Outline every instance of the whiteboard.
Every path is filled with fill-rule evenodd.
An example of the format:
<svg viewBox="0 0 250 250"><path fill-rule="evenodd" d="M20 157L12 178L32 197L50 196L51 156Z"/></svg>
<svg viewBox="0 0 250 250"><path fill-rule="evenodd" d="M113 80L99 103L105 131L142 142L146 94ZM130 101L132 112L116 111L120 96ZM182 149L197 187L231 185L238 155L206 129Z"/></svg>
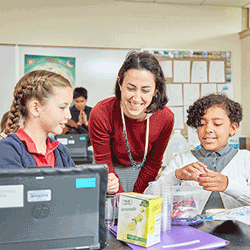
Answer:
<svg viewBox="0 0 250 250"><path fill-rule="evenodd" d="M4 113L9 110L12 102L13 97L13 93L14 87L16 83L16 75L15 46L0 46L0 59L1 57L0 64L0 84L1 88L0 97L0 120L1 120Z"/></svg>
<svg viewBox="0 0 250 250"><path fill-rule="evenodd" d="M37 55L52 56L75 57L76 61L75 87L85 87L88 91L88 98L87 105L92 107L101 100L114 95L114 88L118 72L127 54L131 50L125 49L103 49L61 47L19 46L12 46L0 45L1 64L0 73L1 73L0 84L1 84L0 117L9 109L13 98L13 93L14 87L18 79L20 79L24 74L24 63L25 55Z"/></svg>

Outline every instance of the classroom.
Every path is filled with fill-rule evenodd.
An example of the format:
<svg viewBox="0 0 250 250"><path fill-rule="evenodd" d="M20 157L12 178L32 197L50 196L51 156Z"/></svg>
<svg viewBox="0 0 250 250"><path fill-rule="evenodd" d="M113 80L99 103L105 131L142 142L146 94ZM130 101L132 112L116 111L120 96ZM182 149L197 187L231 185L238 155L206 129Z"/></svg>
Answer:
<svg viewBox="0 0 250 250"><path fill-rule="evenodd" d="M232 82L234 86L234 95L236 100L243 104L245 108L244 119L238 131L239 135L249 135L248 126L250 120L248 113L249 108L248 99L249 88L248 83L248 47L248 36L241 33L248 28L247 1L229 1L227 6L221 1L176 1L122 1L100 0L81 2L76 0L71 2L61 1L59 7L57 2L45 1L38 3L27 1L13 5L11 1L3 3L1 10L1 33L0 44L15 45L68 47L73 48L91 48L134 49L149 48L187 50L232 51ZM12 89L16 81L21 75L16 68L11 74L8 63L4 62L7 58L1 62L4 69L6 80L1 79L1 84L5 86L10 74L16 75L15 82L9 82L5 90L1 94L1 116L9 108ZM91 101L93 95L90 90L89 105L95 105ZM76 86L81 85L80 81L76 82Z"/></svg>
<svg viewBox="0 0 250 250"><path fill-rule="evenodd" d="M0 78L1 93L0 104L0 118L10 108L13 97L13 89L17 82L24 74L24 55L54 56L59 57L72 57L76 59L76 71L74 87L85 87L88 91L88 105L93 107L101 100L114 95L114 88L118 71L122 64L127 53L132 50L191 51L230 52L230 67L232 74L229 82L233 85L233 99L242 105L244 118L236 132L236 136L250 136L249 126L250 122L250 35L249 12L250 0L149 0L108 0L36 1L24 0L19 2L5 1L1 4L0 11L0 53L1 57ZM108 239L110 244L107 249L116 249L117 245L113 238L109 234ZM249 235L250 229L246 225L242 227Z"/></svg>

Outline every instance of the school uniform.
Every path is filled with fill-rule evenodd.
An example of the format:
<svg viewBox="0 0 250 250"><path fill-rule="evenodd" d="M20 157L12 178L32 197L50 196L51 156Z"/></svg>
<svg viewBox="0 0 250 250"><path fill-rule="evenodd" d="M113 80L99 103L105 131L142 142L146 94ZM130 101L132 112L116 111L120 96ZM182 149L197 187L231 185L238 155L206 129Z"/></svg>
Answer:
<svg viewBox="0 0 250 250"><path fill-rule="evenodd" d="M5 139L0 141L0 168L5 169L10 169L27 168L39 166L65 167L76 167L67 148L62 144L51 138L47 137L46 143L47 145L47 149L45 155L38 153L36 149L35 144L31 138L20 128L16 133L10 135Z"/></svg>
<svg viewBox="0 0 250 250"><path fill-rule="evenodd" d="M231 156L231 160L228 162L224 161L225 165L219 172L224 175L228 177L228 181L229 181L227 189L223 192L218 192L222 202L224 208L229 209L235 208L241 206L250 206L250 151L246 150L240 150L232 151L228 150L223 156L226 158ZM198 204L199 213L203 212L210 197L213 192L204 190L200 187L198 182L194 181L184 181L180 180L175 177L175 171L185 166L198 161L204 162L201 158L196 156L201 152L195 152L189 151L177 155L171 160L162 173L160 178L157 180L163 183L168 182L172 182L173 185L191 186L195 186L201 188L201 193L200 198ZM219 202L218 204L214 203L214 208L218 208ZM203 155L206 159L209 154ZM214 164L214 165L220 166L220 164ZM235 154L231 152L236 152ZM217 169L212 169L215 171Z"/></svg>

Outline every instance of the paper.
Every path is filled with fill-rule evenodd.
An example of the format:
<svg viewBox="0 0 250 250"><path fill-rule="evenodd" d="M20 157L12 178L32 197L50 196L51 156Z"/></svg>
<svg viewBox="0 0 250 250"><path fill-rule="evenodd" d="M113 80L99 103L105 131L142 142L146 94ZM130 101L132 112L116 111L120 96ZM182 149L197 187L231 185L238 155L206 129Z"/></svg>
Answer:
<svg viewBox="0 0 250 250"><path fill-rule="evenodd" d="M165 78L172 78L172 61L168 60L164 61L161 61L160 64L161 68L162 68L164 75Z"/></svg>
<svg viewBox="0 0 250 250"><path fill-rule="evenodd" d="M190 83L190 61L174 61L174 73L173 82Z"/></svg>
<svg viewBox="0 0 250 250"><path fill-rule="evenodd" d="M219 212L209 217L203 219L206 221L221 220L236 220L246 224L250 225L250 206L242 206L244 207L240 207L232 209L227 210L226 208L223 212Z"/></svg>
<svg viewBox="0 0 250 250"><path fill-rule="evenodd" d="M187 111L189 107L190 106L184 106L184 122L186 123L187 122L187 118L188 114Z"/></svg>
<svg viewBox="0 0 250 250"><path fill-rule="evenodd" d="M201 97L209 94L215 93L215 94L217 93L216 88L216 84L202 84L201 87Z"/></svg>
<svg viewBox="0 0 250 250"><path fill-rule="evenodd" d="M210 62L209 71L209 82L220 83L226 82L225 81L225 65L224 61L212 61Z"/></svg>
<svg viewBox="0 0 250 250"><path fill-rule="evenodd" d="M192 105L194 102L195 101L199 98L199 84L184 84L184 105Z"/></svg>
<svg viewBox="0 0 250 250"><path fill-rule="evenodd" d="M0 208L10 208L23 207L24 205L24 185L1 185L0 188Z"/></svg>
<svg viewBox="0 0 250 250"><path fill-rule="evenodd" d="M182 88L182 84L168 84L167 87L167 95L169 98L169 102L166 104L169 106L178 106L183 105Z"/></svg>
<svg viewBox="0 0 250 250"><path fill-rule="evenodd" d="M192 227L188 226L172 226L170 233L161 232L161 242L150 247L146 248L148 250L155 250L170 249L166 246L178 244L184 244L177 247L170 248L172 249L182 250L209 249L225 246L231 243L228 241L208 233L204 232ZM145 250L145 248L140 246L125 242L128 245L134 250ZM113 226L109 228L110 232L116 236L117 230L117 226Z"/></svg>
<svg viewBox="0 0 250 250"><path fill-rule="evenodd" d="M233 84L231 83L229 84L218 84L218 93L223 93L227 95L230 99L234 99Z"/></svg>
<svg viewBox="0 0 250 250"><path fill-rule="evenodd" d="M195 61L192 63L192 67L191 82L194 83L199 83L208 82L207 77L207 62L205 61Z"/></svg>
<svg viewBox="0 0 250 250"><path fill-rule="evenodd" d="M171 111L173 112L175 116L173 117L175 117L174 120L174 125L173 129L183 129L184 127L183 111L183 107L170 107Z"/></svg>

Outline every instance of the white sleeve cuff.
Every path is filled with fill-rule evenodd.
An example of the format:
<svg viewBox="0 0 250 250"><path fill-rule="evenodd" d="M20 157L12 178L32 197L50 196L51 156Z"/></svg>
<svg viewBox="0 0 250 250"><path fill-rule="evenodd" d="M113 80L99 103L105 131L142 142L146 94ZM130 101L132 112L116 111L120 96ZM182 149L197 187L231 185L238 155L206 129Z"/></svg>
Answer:
<svg viewBox="0 0 250 250"><path fill-rule="evenodd" d="M242 194L242 191L244 191L246 186L243 184L242 184L235 180L232 180L228 179L228 185L227 189L223 192L226 194L231 196L235 198L239 198Z"/></svg>
<svg viewBox="0 0 250 250"><path fill-rule="evenodd" d="M168 182L173 184L174 185L179 185L182 181L176 178L175 174L175 170L166 175L165 176L163 175L161 179L162 182Z"/></svg>

